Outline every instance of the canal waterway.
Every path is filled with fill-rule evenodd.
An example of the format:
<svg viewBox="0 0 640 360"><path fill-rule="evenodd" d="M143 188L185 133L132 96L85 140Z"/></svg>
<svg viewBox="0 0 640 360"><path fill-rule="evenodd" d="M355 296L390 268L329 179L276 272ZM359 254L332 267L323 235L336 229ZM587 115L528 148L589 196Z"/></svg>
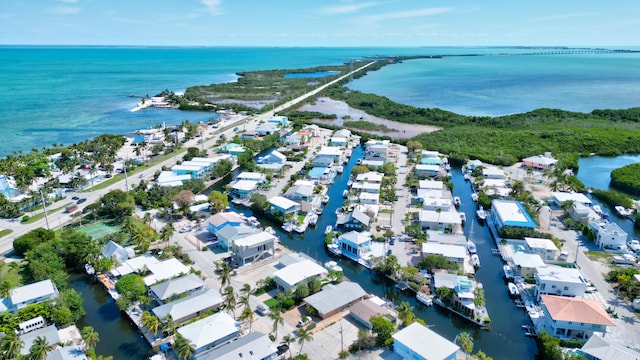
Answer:
<svg viewBox="0 0 640 360"><path fill-rule="evenodd" d="M100 340L96 346L96 353L105 356L113 356L114 360L147 359L152 353L151 348L133 325L123 316L113 300L99 283L93 282L83 274L72 274L70 281L71 287L80 293L83 297L86 314L77 324L80 329L85 326L92 326L99 334Z"/></svg>
<svg viewBox="0 0 640 360"><path fill-rule="evenodd" d="M432 330L452 341L462 331L470 332L474 339L474 351L481 350L495 359L533 359L538 351L535 342L530 338L525 336L521 325L530 323L524 311L517 308L508 296L507 289L502 277L502 260L490 252L495 245L486 227L475 222L471 238L476 242L482 266L475 277L483 284L485 290L486 306L492 319L489 331L483 330L471 323L436 306L426 307L415 300L415 294L409 291L402 292L395 288L394 284L379 278L371 271L351 261L344 259L337 260L347 278L358 283L368 292L399 304L403 301L408 301L415 309L416 315L425 321ZM335 210L343 204L342 191L347 188L347 183L352 167L356 165L356 159L363 157L363 150L361 146L353 149L351 160L345 167L343 174L338 174L334 183L329 188L330 201L325 207L315 228L311 227L303 234L287 233L275 224L263 222L264 226L273 226L283 245L292 250L304 253L322 263L335 259L326 252L324 246L324 230L327 225L334 225L336 220ZM477 208L471 199L471 188L459 170L453 170L454 194L463 200L459 211L464 211L469 220L465 226L465 234L469 235ZM232 209L250 215L250 210L238 208L231 204Z"/></svg>

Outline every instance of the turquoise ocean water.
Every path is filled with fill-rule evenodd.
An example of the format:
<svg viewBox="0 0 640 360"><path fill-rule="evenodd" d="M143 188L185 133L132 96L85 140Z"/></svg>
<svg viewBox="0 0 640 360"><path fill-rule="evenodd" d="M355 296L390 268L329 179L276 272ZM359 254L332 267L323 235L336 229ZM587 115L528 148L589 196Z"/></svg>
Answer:
<svg viewBox="0 0 640 360"><path fill-rule="evenodd" d="M466 114L497 115L526 111L541 107L556 107L570 110L589 111L595 108L626 108L640 105L640 54L507 56L534 51L526 48L455 48L451 47L397 48L277 48L85 47L26 47L4 46L0 48L0 123L4 140L0 143L0 157L13 152L58 143L69 144L104 133L126 133L163 122L171 124L186 120L196 121L209 119L207 113L154 109L129 113L139 99L127 95L153 95L165 89L180 91L191 85L228 82L236 79L236 72L248 70L289 69L342 63L365 56L388 55L441 55L492 54L501 56L456 56L437 59L413 60L387 67L353 82L352 88L387 96L396 101L418 106L437 107Z"/></svg>

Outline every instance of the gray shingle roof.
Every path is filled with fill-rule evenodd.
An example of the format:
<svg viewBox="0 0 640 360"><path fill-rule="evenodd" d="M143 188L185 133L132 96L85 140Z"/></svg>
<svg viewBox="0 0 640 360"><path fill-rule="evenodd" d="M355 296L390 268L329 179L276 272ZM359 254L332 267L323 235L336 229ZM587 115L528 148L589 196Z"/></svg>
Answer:
<svg viewBox="0 0 640 360"><path fill-rule="evenodd" d="M159 299L164 300L169 298L174 295L178 295L190 291L196 290L204 287L204 282L194 274L188 274L188 275L164 282L150 287L150 291Z"/></svg>
<svg viewBox="0 0 640 360"><path fill-rule="evenodd" d="M366 293L359 284L353 282L345 281L336 285L327 285L319 292L303 299L309 305L318 310L319 314L326 314L334 310L345 306L365 296Z"/></svg>

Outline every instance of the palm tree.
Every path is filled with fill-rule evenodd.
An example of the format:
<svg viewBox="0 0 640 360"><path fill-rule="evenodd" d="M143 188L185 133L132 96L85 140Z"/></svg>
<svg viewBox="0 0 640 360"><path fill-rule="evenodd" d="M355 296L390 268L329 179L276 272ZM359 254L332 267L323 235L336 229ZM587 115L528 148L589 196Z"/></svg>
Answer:
<svg viewBox="0 0 640 360"><path fill-rule="evenodd" d="M161 323L157 317L152 315L149 311L144 311L142 314L141 318L142 324L147 330L149 332L154 334L154 337L158 333Z"/></svg>
<svg viewBox="0 0 640 360"><path fill-rule="evenodd" d="M190 345L189 341L180 335L177 335L173 346L177 354L180 359L192 359L193 357L193 350Z"/></svg>
<svg viewBox="0 0 640 360"><path fill-rule="evenodd" d="M290 345L296 341L295 337L291 335L285 335L282 339L281 343L287 345L288 347L289 354L289 358L291 358L292 357Z"/></svg>
<svg viewBox="0 0 640 360"><path fill-rule="evenodd" d="M398 313L398 317L401 321L403 327L409 325L414 321L415 317L414 311L414 307L409 304L409 303L405 301L406 302L401 302L401 303L397 308L396 306L396 310Z"/></svg>
<svg viewBox="0 0 640 360"><path fill-rule="evenodd" d="M176 330L178 324L173 320L171 315L167 315L164 320L163 324L162 331L170 335L175 334Z"/></svg>
<svg viewBox="0 0 640 360"><path fill-rule="evenodd" d="M221 282L221 290L222 290L224 286L230 284L230 275L232 270L230 266L226 262L222 262L220 263L219 263L218 267L215 272L218 274L220 282Z"/></svg>
<svg viewBox="0 0 640 360"><path fill-rule="evenodd" d="M123 223L122 230L126 233L127 233L131 235L135 232L136 226L134 221L132 217L131 216L127 216L123 221Z"/></svg>
<svg viewBox="0 0 640 360"><path fill-rule="evenodd" d="M8 264L9 271L16 273L20 273L18 272L20 271L22 266L20 262L21 261L13 261Z"/></svg>
<svg viewBox="0 0 640 360"><path fill-rule="evenodd" d="M167 243L168 244L175 230L170 224L166 224L168 225L163 226L160 232L160 236L162 241L165 242L165 248Z"/></svg>
<svg viewBox="0 0 640 360"><path fill-rule="evenodd" d="M277 308L273 308L271 312L269 312L268 316L273 322L273 331L275 334L275 338L277 338L278 326L280 325L284 325L284 319L281 314L281 310L280 309L276 307Z"/></svg>
<svg viewBox="0 0 640 360"><path fill-rule="evenodd" d="M224 298L223 308L226 309L230 309L233 314L234 319L235 317L235 309L237 305L237 300L234 292L234 288L231 286L227 286L224 290L223 294L222 294Z"/></svg>
<svg viewBox="0 0 640 360"><path fill-rule="evenodd" d="M25 345L23 340L14 332L10 331L2 340L2 347L3 355L10 359L18 356Z"/></svg>
<svg viewBox="0 0 640 360"><path fill-rule="evenodd" d="M250 328L249 327L250 333L252 328L252 323L254 319L254 311L248 306L244 308L240 316L240 320L247 321L249 322Z"/></svg>
<svg viewBox="0 0 640 360"><path fill-rule="evenodd" d="M82 328L81 333L82 338L84 341L86 346L85 349L86 350L89 348L93 348L100 341L98 332L95 331L93 327L89 326L86 326Z"/></svg>
<svg viewBox="0 0 640 360"><path fill-rule="evenodd" d="M467 332L461 332L457 337L457 341L459 342L460 346L465 353L465 354L468 359L469 354L472 352L473 348L473 339L469 333Z"/></svg>
<svg viewBox="0 0 640 360"><path fill-rule="evenodd" d="M8 298L10 295L11 290L14 288L14 284L9 280L3 280L0 284L0 298Z"/></svg>
<svg viewBox="0 0 640 360"><path fill-rule="evenodd" d="M150 225L152 218L149 212L145 212L145 213L142 220L146 225Z"/></svg>
<svg viewBox="0 0 640 360"><path fill-rule="evenodd" d="M49 345L45 337L37 336L30 348L30 353L29 360L44 360L46 357L48 352L52 351L55 347L53 345Z"/></svg>
<svg viewBox="0 0 640 360"><path fill-rule="evenodd" d="M313 339L313 335L310 331L305 328L301 328L296 332L296 336L297 340L300 345L299 356L302 352L302 351L305 341L310 341Z"/></svg>

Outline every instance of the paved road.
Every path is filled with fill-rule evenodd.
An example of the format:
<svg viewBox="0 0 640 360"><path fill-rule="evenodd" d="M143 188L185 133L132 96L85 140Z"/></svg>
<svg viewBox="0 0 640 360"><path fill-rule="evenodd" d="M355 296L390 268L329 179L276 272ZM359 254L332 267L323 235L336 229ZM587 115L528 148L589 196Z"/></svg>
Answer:
<svg viewBox="0 0 640 360"><path fill-rule="evenodd" d="M244 125L247 131L254 130L260 121L266 121L272 116L278 112L288 108L295 104L299 103L328 87L373 64L373 62L366 64L350 73L342 76L303 95L285 103L269 112L253 117L242 118L230 124L222 124L230 127L226 130L218 130L214 132L214 136L204 142L201 146L205 148L210 148L214 146L218 138L218 134L224 134L227 139L231 139L234 133L233 127ZM53 214L49 214L48 219L44 218L27 225L12 221L4 220L0 220L0 228L8 228L14 232L0 239L0 254L7 254L13 250L12 245L14 239L36 228L40 227L54 229L59 228L71 222L72 217L61 210ZM84 193L68 193L69 197L76 195L87 199L87 201L78 207L80 211L88 205L97 202L102 196L111 191L116 189L125 190L125 180L122 180L103 189ZM164 166L173 166L182 155L177 155L128 177L128 187L130 188L140 182L142 176L149 178ZM53 206L61 206L66 203L66 199L57 203ZM194 144L189 146L197 146L196 140L192 140Z"/></svg>

